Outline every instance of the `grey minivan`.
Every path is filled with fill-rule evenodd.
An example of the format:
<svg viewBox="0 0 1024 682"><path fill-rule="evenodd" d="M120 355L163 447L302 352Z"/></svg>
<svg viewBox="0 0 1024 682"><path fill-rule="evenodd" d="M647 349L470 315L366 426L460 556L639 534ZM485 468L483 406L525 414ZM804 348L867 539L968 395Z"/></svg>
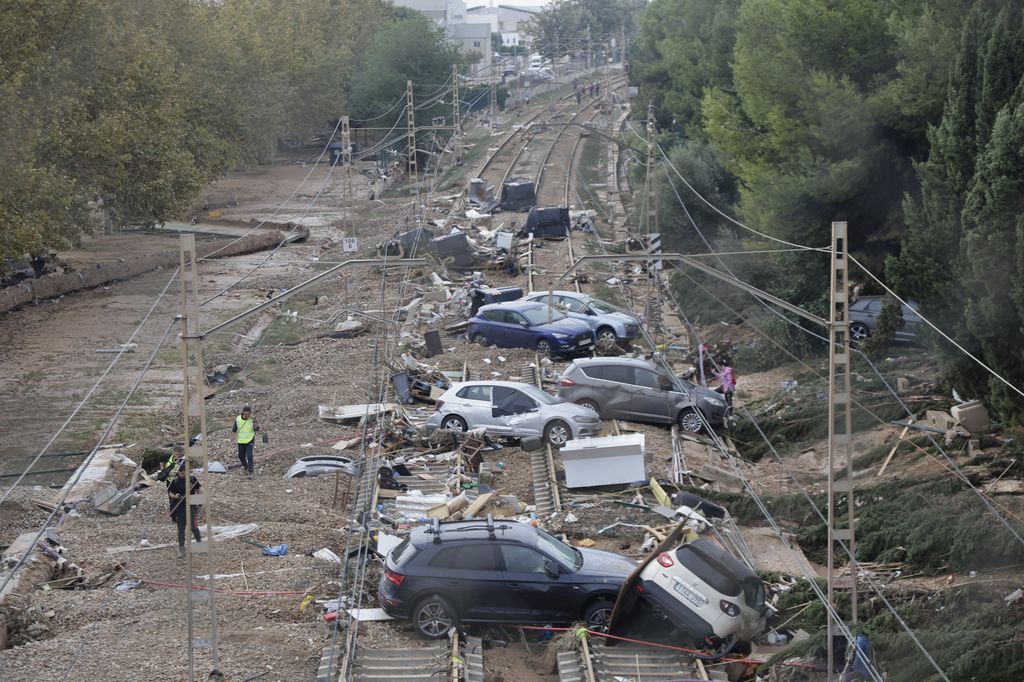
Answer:
<svg viewBox="0 0 1024 682"><path fill-rule="evenodd" d="M730 410L721 394L707 388L695 385L663 370L653 363L638 359L598 357L574 360L561 375L557 395L561 399L590 407L603 418L667 424L676 423L685 431L696 433L705 428L705 422L712 427L723 425Z"/></svg>

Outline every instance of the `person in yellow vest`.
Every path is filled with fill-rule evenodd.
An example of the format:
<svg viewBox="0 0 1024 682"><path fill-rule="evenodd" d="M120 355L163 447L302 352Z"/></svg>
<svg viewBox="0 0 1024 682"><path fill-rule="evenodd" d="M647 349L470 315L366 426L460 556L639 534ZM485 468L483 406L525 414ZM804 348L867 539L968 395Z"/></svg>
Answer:
<svg viewBox="0 0 1024 682"><path fill-rule="evenodd" d="M237 435L236 439L238 447L238 457L243 467L250 477L254 474L253 452L256 432L260 431L260 427L253 417L251 409L247 404L235 419L232 430Z"/></svg>

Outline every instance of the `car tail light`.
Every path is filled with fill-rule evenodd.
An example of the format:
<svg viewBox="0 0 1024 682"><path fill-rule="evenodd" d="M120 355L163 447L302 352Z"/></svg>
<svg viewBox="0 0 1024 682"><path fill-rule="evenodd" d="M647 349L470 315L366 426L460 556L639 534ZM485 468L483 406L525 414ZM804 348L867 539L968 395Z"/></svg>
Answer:
<svg viewBox="0 0 1024 682"><path fill-rule="evenodd" d="M642 585L638 582L633 585L634 590L639 593L643 593L645 591Z"/></svg>
<svg viewBox="0 0 1024 682"><path fill-rule="evenodd" d="M385 577L396 586L401 586L407 576L393 571L389 569L385 569Z"/></svg>
<svg viewBox="0 0 1024 682"><path fill-rule="evenodd" d="M567 378L561 378L559 382L560 386L570 387L576 385L576 382L571 379Z"/></svg>
<svg viewBox="0 0 1024 682"><path fill-rule="evenodd" d="M740 610L738 606L728 601L724 600L720 600L720 610L729 616L734 617L740 615Z"/></svg>
<svg viewBox="0 0 1024 682"><path fill-rule="evenodd" d="M671 567L675 563L670 554L666 552L662 552L657 558L657 562L664 567Z"/></svg>
<svg viewBox="0 0 1024 682"><path fill-rule="evenodd" d="M442 408L444 403L442 400L436 400L435 403L435 407L436 411L441 411Z"/></svg>

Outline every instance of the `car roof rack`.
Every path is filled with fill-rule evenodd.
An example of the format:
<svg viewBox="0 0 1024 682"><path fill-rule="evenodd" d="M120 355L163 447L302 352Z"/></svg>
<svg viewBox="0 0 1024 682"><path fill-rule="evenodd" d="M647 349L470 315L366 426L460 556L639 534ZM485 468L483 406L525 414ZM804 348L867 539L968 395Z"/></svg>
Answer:
<svg viewBox="0 0 1024 682"><path fill-rule="evenodd" d="M492 514L488 514L486 518L486 525L481 525L477 524L464 526L457 528L446 528L444 533L455 533L486 529L488 532L488 539L492 540L496 540L496 530L509 530L513 527L507 524L503 524L496 526ZM432 542L435 544L441 544L441 540L442 527L440 519L434 518L432 522L431 526L424 531L425 533L433 536Z"/></svg>

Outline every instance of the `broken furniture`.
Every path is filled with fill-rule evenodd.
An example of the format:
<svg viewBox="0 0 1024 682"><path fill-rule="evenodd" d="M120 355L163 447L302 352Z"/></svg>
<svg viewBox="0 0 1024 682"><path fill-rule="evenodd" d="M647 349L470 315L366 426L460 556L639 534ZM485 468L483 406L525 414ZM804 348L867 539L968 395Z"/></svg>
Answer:
<svg viewBox="0 0 1024 682"><path fill-rule="evenodd" d="M571 226L571 222L568 208L561 207L535 208L529 211L527 220L519 234L520 238L532 235L536 238L556 239L569 237Z"/></svg>
<svg viewBox="0 0 1024 682"><path fill-rule="evenodd" d="M318 416L321 421L336 423L363 419L365 417L373 417L392 412L398 407L393 403L380 403L376 404L358 404L341 406L319 405L318 410Z"/></svg>
<svg viewBox="0 0 1024 682"><path fill-rule="evenodd" d="M482 178L475 178L469 181L467 188L469 203L477 208L484 213L488 213L498 206L498 203L495 199L495 188Z"/></svg>
<svg viewBox="0 0 1024 682"><path fill-rule="evenodd" d="M504 211L525 212L537 206L537 200L534 182L517 178L512 178L503 184L502 189L501 200L498 207Z"/></svg>
<svg viewBox="0 0 1024 682"><path fill-rule="evenodd" d="M559 451L565 470L567 487L572 488L630 483L647 480L645 457L645 434L626 434L624 435L569 440Z"/></svg>

